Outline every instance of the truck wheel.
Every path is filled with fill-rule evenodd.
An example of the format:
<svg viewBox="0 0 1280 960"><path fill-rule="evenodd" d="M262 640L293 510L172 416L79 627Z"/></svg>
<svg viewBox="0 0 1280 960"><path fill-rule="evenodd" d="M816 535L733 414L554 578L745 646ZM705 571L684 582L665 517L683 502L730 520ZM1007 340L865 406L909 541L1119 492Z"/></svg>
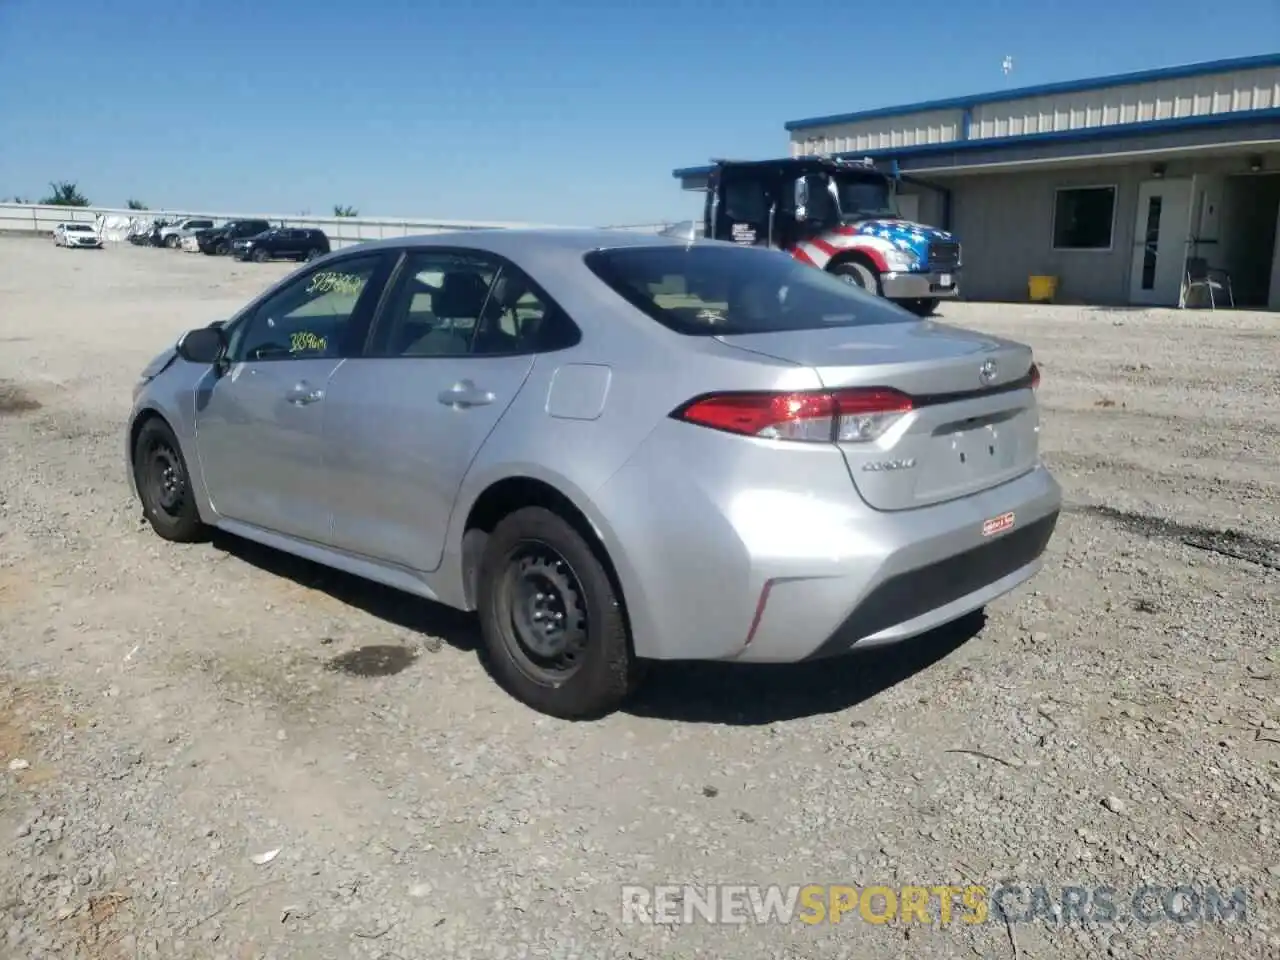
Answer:
<svg viewBox="0 0 1280 960"><path fill-rule="evenodd" d="M181 239L175 234L166 237L164 241L165 246L170 249L176 249L180 246Z"/></svg>
<svg viewBox="0 0 1280 960"><path fill-rule="evenodd" d="M541 712L566 719L596 717L616 709L638 684L641 664L631 653L629 631L621 600L600 557L569 522L541 506L518 509L499 523L485 544L478 571L477 602L484 651L492 672L505 688L523 702Z"/></svg>
<svg viewBox="0 0 1280 960"><path fill-rule="evenodd" d="M879 277L875 270L857 261L848 261L836 265L830 268L830 272L834 275L877 296L882 295Z"/></svg>
<svg viewBox="0 0 1280 960"><path fill-rule="evenodd" d="M268 257L268 253L264 249L258 248L253 251L252 256L252 260L257 263L263 263L267 261Z"/></svg>
<svg viewBox="0 0 1280 960"><path fill-rule="evenodd" d="M901 305L915 314L923 318L932 315L938 306L939 300L935 298L925 298L902 301Z"/></svg>

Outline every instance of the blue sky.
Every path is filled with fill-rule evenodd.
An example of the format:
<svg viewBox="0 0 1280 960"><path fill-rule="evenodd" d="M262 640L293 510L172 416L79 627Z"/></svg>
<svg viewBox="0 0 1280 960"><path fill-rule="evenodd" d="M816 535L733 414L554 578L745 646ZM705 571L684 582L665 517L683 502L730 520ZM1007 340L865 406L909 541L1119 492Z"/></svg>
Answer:
<svg viewBox="0 0 1280 960"><path fill-rule="evenodd" d="M1024 85L1273 51L1280 47L1280 1L1238 0L1216 7L1201 0L1075 0L1051 4L1009 0L917 0L899 7L847 1L809 9L779 0L654 0L636 5L600 0L478 0L449 4L425 0L0 0L0 195L43 196L50 180L73 180L94 204L120 206L131 196L151 205L215 212L330 213L333 204L351 204L367 215L589 224L649 222L689 215L700 209L696 195L682 194L670 170L720 155L762 158L786 153L785 120ZM999 66L1011 54L1016 68L1006 80Z"/></svg>

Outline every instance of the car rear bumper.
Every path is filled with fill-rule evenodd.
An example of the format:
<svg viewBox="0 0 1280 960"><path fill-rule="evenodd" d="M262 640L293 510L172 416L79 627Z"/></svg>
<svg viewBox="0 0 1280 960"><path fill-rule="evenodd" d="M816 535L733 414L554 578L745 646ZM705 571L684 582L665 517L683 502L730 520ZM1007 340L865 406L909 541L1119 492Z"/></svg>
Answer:
<svg viewBox="0 0 1280 960"><path fill-rule="evenodd" d="M608 524L606 542L622 581L638 655L651 658L794 662L907 639L976 611L1037 573L1061 508L1061 488L1043 466L977 494L926 507L893 512L873 510L861 500L835 448L782 451L775 445L674 424L661 427L597 494L597 505ZM1012 526L995 535L984 535L985 521L1013 514ZM808 460L782 474L767 463L778 455ZM745 487L742 477L762 477L758 487ZM676 435L681 431L712 435L686 439Z"/></svg>
<svg viewBox="0 0 1280 960"><path fill-rule="evenodd" d="M938 271L927 273L904 273L888 272L881 275L881 284L884 297L890 299L951 299L959 296L958 282L959 268L952 272ZM943 281L949 278L949 283L944 285Z"/></svg>

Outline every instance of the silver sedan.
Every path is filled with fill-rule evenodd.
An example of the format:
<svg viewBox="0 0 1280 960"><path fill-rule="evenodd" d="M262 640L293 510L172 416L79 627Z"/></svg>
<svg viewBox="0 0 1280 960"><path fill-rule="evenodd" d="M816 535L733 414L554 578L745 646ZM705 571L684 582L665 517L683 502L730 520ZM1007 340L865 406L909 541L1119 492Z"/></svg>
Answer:
<svg viewBox="0 0 1280 960"><path fill-rule="evenodd" d="M775 251L608 231L475 231L389 240L347 248L301 267L224 322L190 331L144 369L124 440L132 485L155 532L170 541L194 541L213 527L478 615L485 653L496 677L523 702L552 715L581 718L614 710L635 687L646 659L798 661L913 637L979 609L1035 574L1059 516L1060 488L1038 459L1037 369L1027 346L926 320Z"/></svg>

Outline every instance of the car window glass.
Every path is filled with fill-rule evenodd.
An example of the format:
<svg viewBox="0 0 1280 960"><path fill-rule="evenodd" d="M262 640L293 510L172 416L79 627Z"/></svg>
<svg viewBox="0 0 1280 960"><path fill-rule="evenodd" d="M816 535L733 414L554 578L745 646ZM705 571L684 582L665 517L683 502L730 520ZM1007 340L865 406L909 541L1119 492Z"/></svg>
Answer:
<svg viewBox="0 0 1280 960"><path fill-rule="evenodd" d="M914 315L833 275L803 264L780 252L735 246L674 246L634 247L595 251L585 257L587 265L603 282L649 317L679 333L696 336L733 335L883 324L916 321Z"/></svg>
<svg viewBox="0 0 1280 960"><path fill-rule="evenodd" d="M305 275L263 302L246 324L240 325L234 334L229 353L234 362L339 357L344 355L345 340L362 294L378 267L380 256L373 255L341 261Z"/></svg>
<svg viewBox="0 0 1280 960"><path fill-rule="evenodd" d="M576 328L559 307L547 297L527 275L511 264L504 264L492 288L472 344L472 354L482 355L530 353L567 346L576 339Z"/></svg>
<svg viewBox="0 0 1280 960"><path fill-rule="evenodd" d="M377 353L383 356L409 357L466 355L470 350L471 342L498 270L495 264L479 256L443 251L421 251L408 253L382 318Z"/></svg>

